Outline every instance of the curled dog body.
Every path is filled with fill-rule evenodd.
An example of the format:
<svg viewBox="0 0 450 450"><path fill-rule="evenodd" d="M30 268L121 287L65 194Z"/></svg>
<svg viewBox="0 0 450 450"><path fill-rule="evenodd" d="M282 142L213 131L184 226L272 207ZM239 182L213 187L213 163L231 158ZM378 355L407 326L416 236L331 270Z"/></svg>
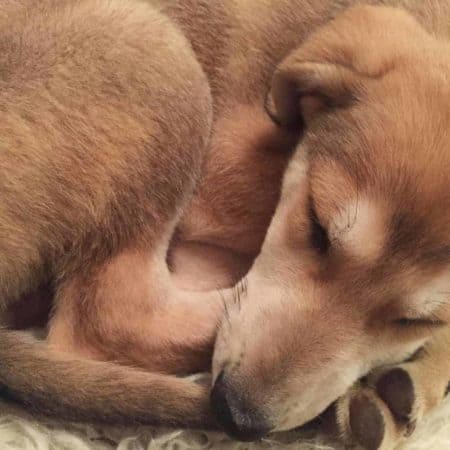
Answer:
<svg viewBox="0 0 450 450"><path fill-rule="evenodd" d="M0 5L0 37L3 49L0 94L0 292L6 327L10 307L44 284L50 283L55 294L47 344L32 343L9 329L0 331L0 381L3 393L43 412L78 420L128 421L199 427L214 427L207 388L168 375L207 369L214 349L212 406L220 423L231 435L250 440L272 431L297 427L321 412L360 377L379 365L403 361L429 340L432 330L448 323L449 264L448 123L450 7L447 2L259 1L208 2L204 0L131 1L79 0L33 2L24 0ZM198 286L199 273L175 283L173 272L198 253L216 265L207 284ZM222 321L222 296L215 288L230 286L248 271L245 288Z"/></svg>
<svg viewBox="0 0 450 450"><path fill-rule="evenodd" d="M412 356L439 328L448 326L448 290L450 286L450 219L447 212L449 185L445 175L450 162L448 123L450 111L444 100L449 93L449 44L429 35L410 15L395 9L375 7L358 7L349 10L311 36L302 46L287 57L276 70L267 104L270 115L282 126L304 125L306 131L285 173L281 197L261 251L245 281L246 291L223 324L215 347L214 370L216 380L212 400L220 418L233 435L251 439L262 436L269 430L286 430L307 422L323 411L355 382L375 367L402 362ZM379 45L384 35L389 36L389 45Z"/></svg>

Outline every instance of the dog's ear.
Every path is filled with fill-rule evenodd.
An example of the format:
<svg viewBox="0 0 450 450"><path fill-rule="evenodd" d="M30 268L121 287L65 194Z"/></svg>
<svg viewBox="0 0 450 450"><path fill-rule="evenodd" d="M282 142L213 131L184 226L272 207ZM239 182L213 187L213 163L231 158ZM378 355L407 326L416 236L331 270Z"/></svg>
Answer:
<svg viewBox="0 0 450 450"><path fill-rule="evenodd" d="M385 7L357 6L348 10L317 31L300 47L292 52L276 69L266 103L266 109L274 121L283 126L299 126L302 122L306 123L326 108L343 107L363 93L369 81L379 79L400 65L408 64L412 53L431 37L410 15L403 10Z"/></svg>
<svg viewBox="0 0 450 450"><path fill-rule="evenodd" d="M348 68L336 64L302 61L291 62L287 60L285 64L279 67L273 77L271 89L266 101L266 109L273 121L282 126L291 127L296 127L303 123L307 123L311 118L325 109L345 106L355 97L361 82L361 77Z"/></svg>

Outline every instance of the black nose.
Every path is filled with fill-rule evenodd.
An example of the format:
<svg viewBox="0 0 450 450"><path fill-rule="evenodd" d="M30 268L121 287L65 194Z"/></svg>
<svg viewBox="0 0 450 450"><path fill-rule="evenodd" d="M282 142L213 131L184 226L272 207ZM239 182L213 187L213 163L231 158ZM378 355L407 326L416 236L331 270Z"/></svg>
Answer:
<svg viewBox="0 0 450 450"><path fill-rule="evenodd" d="M214 412L219 423L232 438L242 441L254 441L259 440L269 433L272 427L262 413L254 407L241 395L237 391L227 380L223 371L217 379L213 388L211 395L211 404Z"/></svg>

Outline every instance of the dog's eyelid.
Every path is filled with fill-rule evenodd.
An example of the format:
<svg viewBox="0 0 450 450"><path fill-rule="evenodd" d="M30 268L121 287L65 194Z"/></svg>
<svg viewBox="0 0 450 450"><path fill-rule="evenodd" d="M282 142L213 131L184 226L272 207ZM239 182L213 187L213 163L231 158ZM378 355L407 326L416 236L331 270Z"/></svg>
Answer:
<svg viewBox="0 0 450 450"><path fill-rule="evenodd" d="M402 327L418 327L422 326L433 327L438 327L446 325L446 323L439 319L435 318L419 317L415 318L411 317L405 317L394 320L394 323Z"/></svg>
<svg viewBox="0 0 450 450"><path fill-rule="evenodd" d="M328 230L321 222L316 211L313 199L310 197L310 207L309 212L311 220L311 243L314 249L316 249L319 253L323 255L327 253L331 246L331 242Z"/></svg>

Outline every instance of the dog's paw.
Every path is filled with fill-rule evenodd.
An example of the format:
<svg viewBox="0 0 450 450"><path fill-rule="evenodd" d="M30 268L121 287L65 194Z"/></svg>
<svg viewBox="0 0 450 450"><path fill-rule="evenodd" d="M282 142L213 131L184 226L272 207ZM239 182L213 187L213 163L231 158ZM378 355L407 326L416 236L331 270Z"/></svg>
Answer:
<svg viewBox="0 0 450 450"><path fill-rule="evenodd" d="M396 421L404 427L406 435L410 435L415 430L417 422L423 417L425 406L424 394L420 386L416 385L413 377L408 370L406 365L391 368L372 375L369 380L379 397L388 407Z"/></svg>
<svg viewBox="0 0 450 450"><path fill-rule="evenodd" d="M431 366L424 364L422 360L418 359L400 365L376 370L368 378L368 383L376 392L379 397L388 407L396 421L405 428L406 435L410 435L415 430L416 426L428 413L441 403L444 398L448 393L447 386L448 374L443 377L438 377L435 369Z"/></svg>
<svg viewBox="0 0 450 450"><path fill-rule="evenodd" d="M448 356L448 350L450 343L450 327L444 327L419 351L405 363L376 369L352 389L336 403L333 432L338 431L348 446L350 445L368 450L392 450L413 433L416 427L432 410L438 406L449 393L450 363Z"/></svg>
<svg viewBox="0 0 450 450"><path fill-rule="evenodd" d="M348 447L352 447L367 450L391 450L396 446L405 434L404 426L398 422L388 407L378 395L374 389L362 385L351 390L346 396L339 400L337 407L337 424L339 433Z"/></svg>
<svg viewBox="0 0 450 450"><path fill-rule="evenodd" d="M338 430L347 445L368 450L392 450L403 440L411 435L420 421L425 417L427 413L439 404L448 393L447 384L437 383L424 369L424 365L418 360L395 366L382 368L371 373L364 382L351 389L347 395L338 401L336 411L336 419Z"/></svg>

